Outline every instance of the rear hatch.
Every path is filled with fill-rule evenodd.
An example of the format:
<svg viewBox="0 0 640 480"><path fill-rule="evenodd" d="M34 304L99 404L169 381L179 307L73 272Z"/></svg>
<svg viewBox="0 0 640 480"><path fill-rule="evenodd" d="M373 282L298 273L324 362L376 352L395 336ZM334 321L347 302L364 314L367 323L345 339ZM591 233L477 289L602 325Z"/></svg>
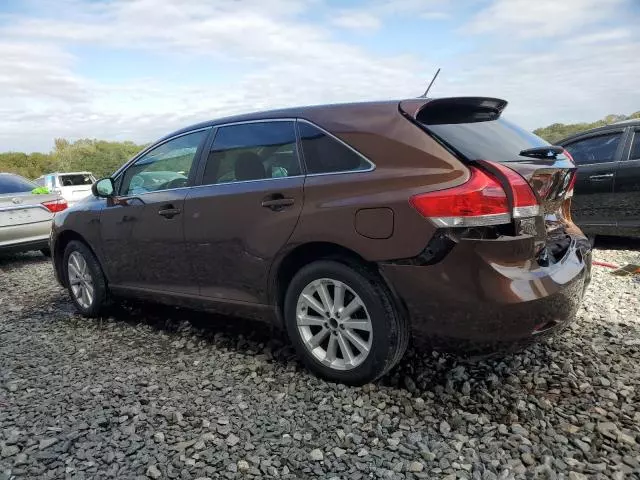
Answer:
<svg viewBox="0 0 640 480"><path fill-rule="evenodd" d="M535 236L541 253L558 259L566 250L571 242L571 233L580 233L570 218L570 199L572 195L576 168L569 154L560 147L555 147L534 134L500 117L508 102L499 99L476 97L461 97L429 100L418 105L414 100L400 103L400 110L409 120L418 125L465 163L469 165L476 165L488 172L508 186L509 182L506 177L515 172L525 179L538 199L539 208L518 209L513 197L506 188L513 210L512 220L516 234L529 234Z"/></svg>
<svg viewBox="0 0 640 480"><path fill-rule="evenodd" d="M78 173L60 174L58 178L61 193L66 200L70 203L76 202L86 197L91 194L91 189L92 185L95 181L95 179L89 172Z"/></svg>

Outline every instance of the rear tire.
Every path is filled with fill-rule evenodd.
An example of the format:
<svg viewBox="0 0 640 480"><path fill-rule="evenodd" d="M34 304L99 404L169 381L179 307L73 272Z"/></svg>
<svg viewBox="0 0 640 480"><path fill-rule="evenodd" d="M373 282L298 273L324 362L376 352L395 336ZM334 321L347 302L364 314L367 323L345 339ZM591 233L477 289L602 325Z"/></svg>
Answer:
<svg viewBox="0 0 640 480"><path fill-rule="evenodd" d="M72 300L77 310L86 317L96 317L108 305L108 293L105 276L99 263L92 251L83 243L79 241L71 241L66 247L63 258L63 268L64 280L67 286Z"/></svg>
<svg viewBox="0 0 640 480"><path fill-rule="evenodd" d="M298 354L307 368L322 378L351 385L360 385L376 380L394 367L402 357L407 347L410 332L406 318L397 307L389 290L380 276L359 264L346 264L331 260L321 260L303 267L294 277L288 287L284 304L285 323L290 338Z"/></svg>

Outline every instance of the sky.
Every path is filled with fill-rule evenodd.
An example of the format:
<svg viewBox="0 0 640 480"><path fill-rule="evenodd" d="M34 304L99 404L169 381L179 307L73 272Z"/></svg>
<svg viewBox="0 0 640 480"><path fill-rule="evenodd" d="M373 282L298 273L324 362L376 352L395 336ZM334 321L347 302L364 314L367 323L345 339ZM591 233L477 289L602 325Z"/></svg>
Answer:
<svg viewBox="0 0 640 480"><path fill-rule="evenodd" d="M640 109L640 0L90 0L0 0L0 151L50 151L55 138L91 138L148 142L186 125L231 114L298 105L419 97L438 67L442 70L429 96L494 96L510 101L505 116L529 129L560 122L594 121L610 113L629 114Z"/></svg>

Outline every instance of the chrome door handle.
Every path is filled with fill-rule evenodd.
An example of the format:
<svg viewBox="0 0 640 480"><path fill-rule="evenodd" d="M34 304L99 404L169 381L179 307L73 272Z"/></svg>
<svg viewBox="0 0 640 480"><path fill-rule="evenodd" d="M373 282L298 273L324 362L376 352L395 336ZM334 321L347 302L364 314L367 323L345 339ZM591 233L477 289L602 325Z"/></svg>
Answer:
<svg viewBox="0 0 640 480"><path fill-rule="evenodd" d="M605 180L609 178L611 178L615 175L612 173L608 173L610 174L594 175L589 176L589 179L598 181L599 180Z"/></svg>

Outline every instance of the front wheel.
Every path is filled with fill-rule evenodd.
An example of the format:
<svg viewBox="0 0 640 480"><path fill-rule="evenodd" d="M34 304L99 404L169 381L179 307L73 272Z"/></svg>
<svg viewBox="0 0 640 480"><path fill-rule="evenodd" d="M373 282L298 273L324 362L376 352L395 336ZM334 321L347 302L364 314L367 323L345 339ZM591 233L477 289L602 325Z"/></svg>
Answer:
<svg viewBox="0 0 640 480"><path fill-rule="evenodd" d="M71 298L77 310L84 316L93 317L98 315L107 304L108 296L106 282L102 269L92 251L83 243L79 241L72 241L66 247L63 259L65 279Z"/></svg>
<svg viewBox="0 0 640 480"><path fill-rule="evenodd" d="M399 361L407 347L409 328L405 318L397 308L387 287L378 275L359 265L348 265L334 261L317 261L303 268L295 275L288 288L285 300L284 313L288 333L298 354L309 369L323 378L353 385L360 385L374 380L385 374Z"/></svg>

